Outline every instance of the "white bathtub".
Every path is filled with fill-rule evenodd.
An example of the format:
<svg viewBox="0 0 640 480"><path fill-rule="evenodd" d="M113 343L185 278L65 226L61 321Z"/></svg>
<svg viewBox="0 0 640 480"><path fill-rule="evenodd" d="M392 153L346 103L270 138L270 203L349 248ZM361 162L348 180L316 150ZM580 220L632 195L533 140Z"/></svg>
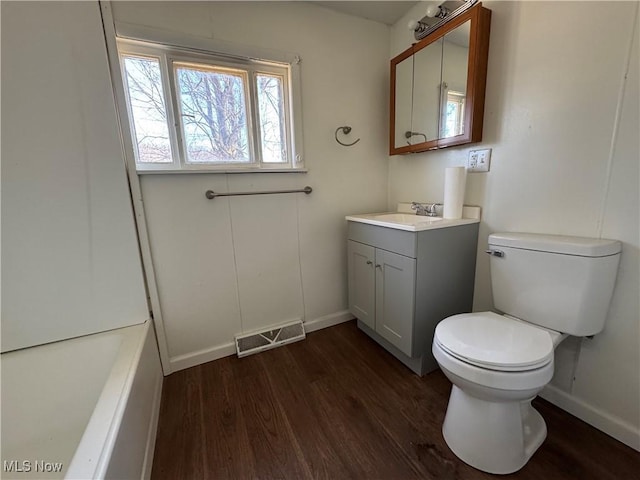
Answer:
<svg viewBox="0 0 640 480"><path fill-rule="evenodd" d="M4 479L53 478L97 479L108 478L133 479L150 477L162 382L162 374L152 326L147 323L102 333L8 353L2 354L1 431L2 463L0 476Z"/></svg>

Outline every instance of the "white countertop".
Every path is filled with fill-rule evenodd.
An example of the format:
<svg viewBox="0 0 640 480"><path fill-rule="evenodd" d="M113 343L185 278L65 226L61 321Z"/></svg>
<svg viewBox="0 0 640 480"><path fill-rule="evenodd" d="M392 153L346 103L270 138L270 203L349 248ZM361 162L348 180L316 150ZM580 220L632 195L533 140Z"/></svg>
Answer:
<svg viewBox="0 0 640 480"><path fill-rule="evenodd" d="M476 223L480 223L480 207L472 206L465 206L463 209L463 218L459 219L447 219L440 217L417 216L410 208L410 204L403 203L398 205L398 211L345 216L345 220L413 232L457 226Z"/></svg>

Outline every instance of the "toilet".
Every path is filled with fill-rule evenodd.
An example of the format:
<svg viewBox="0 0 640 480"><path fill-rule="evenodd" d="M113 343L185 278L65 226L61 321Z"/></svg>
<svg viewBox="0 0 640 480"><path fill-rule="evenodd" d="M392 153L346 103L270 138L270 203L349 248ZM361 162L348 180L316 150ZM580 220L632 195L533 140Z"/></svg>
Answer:
<svg viewBox="0 0 640 480"><path fill-rule="evenodd" d="M494 304L503 314L488 312L458 314L444 319L436 327L432 348L434 356L443 372L453 385L442 430L445 441L456 456L466 463L480 470L495 474L510 474L522 468L546 438L547 430L542 416L531 406L531 402L551 379L554 372L554 349L566 336L590 336L599 333L603 328L614 287L622 244L615 240L523 233L494 233L489 236L490 265Z"/></svg>

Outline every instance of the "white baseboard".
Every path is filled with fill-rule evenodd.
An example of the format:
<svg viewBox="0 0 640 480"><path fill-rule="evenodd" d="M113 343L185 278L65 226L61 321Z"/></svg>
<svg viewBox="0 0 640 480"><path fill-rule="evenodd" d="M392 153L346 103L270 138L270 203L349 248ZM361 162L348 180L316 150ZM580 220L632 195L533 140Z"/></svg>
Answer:
<svg viewBox="0 0 640 480"><path fill-rule="evenodd" d="M220 345L170 358L171 372L174 372L195 366L235 354L236 350L235 342L231 342Z"/></svg>
<svg viewBox="0 0 640 480"><path fill-rule="evenodd" d="M236 347L234 341L224 344L170 358L170 364L171 372L177 371L236 354ZM304 326L307 333L330 327L354 319L353 315L347 311L341 311L329 315L323 316L313 320L304 322Z"/></svg>
<svg viewBox="0 0 640 480"><path fill-rule="evenodd" d="M349 321L354 319L354 317L349 311L345 310L328 315L309 321L304 322L305 331L308 333Z"/></svg>
<svg viewBox="0 0 640 480"><path fill-rule="evenodd" d="M623 443L640 452L640 429L589 404L552 385L547 385L540 394L541 397L555 405Z"/></svg>

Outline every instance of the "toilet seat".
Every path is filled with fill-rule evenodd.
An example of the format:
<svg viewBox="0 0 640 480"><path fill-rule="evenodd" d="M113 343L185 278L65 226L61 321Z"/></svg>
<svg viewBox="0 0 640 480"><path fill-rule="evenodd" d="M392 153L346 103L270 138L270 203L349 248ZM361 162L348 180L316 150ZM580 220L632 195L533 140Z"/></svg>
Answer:
<svg viewBox="0 0 640 480"><path fill-rule="evenodd" d="M491 312L457 314L442 320L436 327L434 340L442 350L461 361L484 369L509 372L519 372L538 369L553 361L554 349L552 337L547 330Z"/></svg>

